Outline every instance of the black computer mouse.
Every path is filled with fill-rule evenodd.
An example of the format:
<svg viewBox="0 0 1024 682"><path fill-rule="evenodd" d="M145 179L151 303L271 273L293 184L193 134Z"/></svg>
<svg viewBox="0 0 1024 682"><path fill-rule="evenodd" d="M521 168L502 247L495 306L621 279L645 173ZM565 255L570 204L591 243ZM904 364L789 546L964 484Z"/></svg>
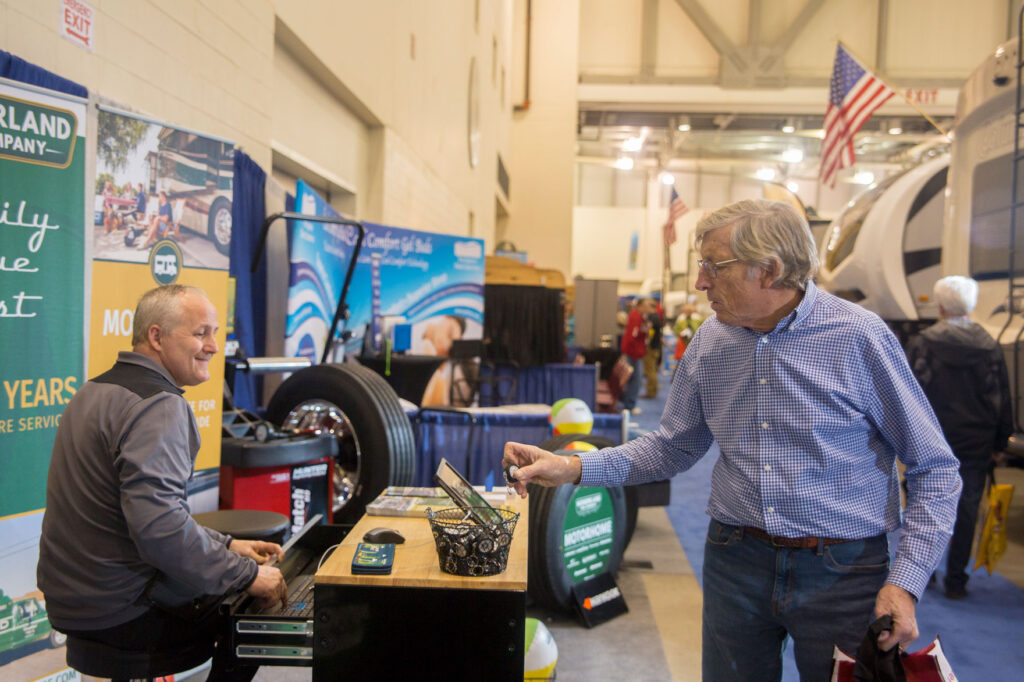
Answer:
<svg viewBox="0 0 1024 682"><path fill-rule="evenodd" d="M401 544L405 542L405 538L395 529L383 527L379 527L370 530L365 533L363 537L364 542L379 544Z"/></svg>

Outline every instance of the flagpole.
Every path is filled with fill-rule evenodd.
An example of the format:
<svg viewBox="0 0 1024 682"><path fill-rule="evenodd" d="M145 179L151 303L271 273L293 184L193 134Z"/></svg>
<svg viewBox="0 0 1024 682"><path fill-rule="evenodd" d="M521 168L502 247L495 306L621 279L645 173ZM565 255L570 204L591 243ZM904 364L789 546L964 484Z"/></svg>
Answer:
<svg viewBox="0 0 1024 682"><path fill-rule="evenodd" d="M902 89L897 88L884 77L874 70L869 70L892 91L899 94L905 101L932 125L939 133L948 138L949 133L941 128L935 120L914 103L904 94ZM866 63L860 56L841 40L837 40L838 44L842 45L851 55L855 57L863 67Z"/></svg>

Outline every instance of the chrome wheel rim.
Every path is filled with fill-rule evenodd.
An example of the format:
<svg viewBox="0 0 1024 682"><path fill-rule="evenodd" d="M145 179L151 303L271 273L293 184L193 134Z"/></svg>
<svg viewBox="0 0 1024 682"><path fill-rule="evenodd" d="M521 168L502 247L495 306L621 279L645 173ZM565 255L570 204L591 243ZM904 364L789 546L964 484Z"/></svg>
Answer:
<svg viewBox="0 0 1024 682"><path fill-rule="evenodd" d="M326 434L332 435L338 442L338 453L335 458L333 472L334 498L333 511L337 511L349 503L360 490L361 452L355 430L350 420L340 408L329 401L319 400L310 400L299 404L291 410L281 426L283 430L301 434L321 435Z"/></svg>

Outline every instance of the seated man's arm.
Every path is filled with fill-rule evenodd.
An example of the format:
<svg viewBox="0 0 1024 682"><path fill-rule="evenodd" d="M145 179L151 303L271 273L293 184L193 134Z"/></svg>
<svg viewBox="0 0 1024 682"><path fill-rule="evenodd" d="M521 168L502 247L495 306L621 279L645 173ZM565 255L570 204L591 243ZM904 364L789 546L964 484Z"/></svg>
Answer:
<svg viewBox="0 0 1024 682"><path fill-rule="evenodd" d="M228 550L225 535L206 531L190 517L184 487L193 470L189 447L198 446L197 435L192 430L188 404L179 396L161 392L137 404L120 439L115 465L120 480L121 504L129 533L143 560L175 582L184 584L197 595L220 594L249 587L257 577L257 562Z"/></svg>

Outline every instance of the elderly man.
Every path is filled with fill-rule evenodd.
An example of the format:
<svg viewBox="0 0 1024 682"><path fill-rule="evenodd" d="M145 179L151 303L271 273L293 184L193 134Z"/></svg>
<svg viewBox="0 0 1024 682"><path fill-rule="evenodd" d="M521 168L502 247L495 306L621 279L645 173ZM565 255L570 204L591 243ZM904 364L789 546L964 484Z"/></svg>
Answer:
<svg viewBox="0 0 1024 682"><path fill-rule="evenodd" d="M113 368L84 384L67 406L60 422L50 464L37 574L51 624L62 632L132 652L159 653L183 649L205 641L212 647L216 627L212 616L198 622L180 615L198 598L245 590L266 607L286 599L286 587L279 569L264 564L273 555L281 556L281 547L273 543L239 540L200 526L190 517L185 491L200 444L198 425L181 387L200 384L210 378L208 363L217 350L217 311L199 288L170 284L147 292L139 301L133 325L133 352L121 352Z"/></svg>
<svg viewBox="0 0 1024 682"><path fill-rule="evenodd" d="M907 351L909 361L935 411L944 433L959 463L963 492L957 508L955 524L948 554L944 585L946 598L961 599L967 596L966 585L968 576L965 570L969 560L979 506L993 454L1004 449L1013 430L1012 411L1007 369L1001 348L982 326L968 319L977 302L978 285L975 280L961 276L950 276L938 280L933 289L940 317L938 322L910 340Z"/></svg>
<svg viewBox="0 0 1024 682"><path fill-rule="evenodd" d="M525 484L621 485L661 479L690 468L715 442L720 448L707 509L711 517L704 556L703 675L705 680L778 680L781 674L781 648L789 634L802 680L829 680L833 644L853 653L873 616L892 614L895 628L878 637L883 649L916 639L915 606L949 536L960 486L955 460L894 336L876 315L817 289L812 280L818 262L807 223L787 204L757 200L737 202L703 218L697 227L698 289L706 291L714 315L701 324L682 360L658 429L623 446L564 458L522 444L506 443L504 462L520 465L516 490L525 495ZM908 504L901 518L897 457L906 465ZM886 532L903 530L890 565Z"/></svg>

